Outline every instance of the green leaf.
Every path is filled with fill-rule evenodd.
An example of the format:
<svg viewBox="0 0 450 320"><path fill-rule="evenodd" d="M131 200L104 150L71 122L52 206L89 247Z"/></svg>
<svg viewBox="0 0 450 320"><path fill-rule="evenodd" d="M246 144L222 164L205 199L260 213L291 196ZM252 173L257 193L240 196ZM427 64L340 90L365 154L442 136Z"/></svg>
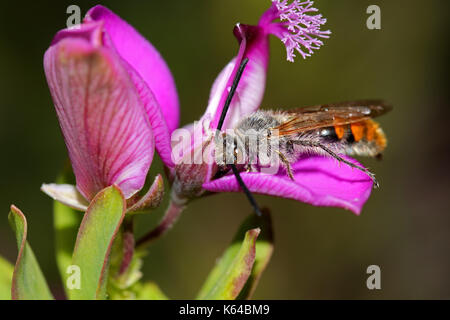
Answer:
<svg viewBox="0 0 450 320"><path fill-rule="evenodd" d="M229 300L235 299L241 291L251 273L255 258L255 248L256 240L260 232L260 228L255 228L243 233L239 232L234 239L208 277L204 285L198 294L197 299L201 299L212 300L212 299Z"/></svg>
<svg viewBox="0 0 450 320"><path fill-rule="evenodd" d="M82 213L65 205L58 201L53 201L53 217L55 233L55 245L56 261L67 296L69 293L66 285L69 275L67 272L69 267L72 263L72 255L79 226L83 217ZM57 179L57 183L61 184L72 183L74 178L69 164Z"/></svg>
<svg viewBox="0 0 450 320"><path fill-rule="evenodd" d="M27 222L24 215L19 209L12 205L8 218L11 226L16 236L18 251L18 255L12 279L11 293L12 299L29 300L44 300L53 299L52 295L48 287L39 265L31 248L26 240L27 236Z"/></svg>
<svg viewBox="0 0 450 320"><path fill-rule="evenodd" d="M168 297L164 294L156 283L152 282L148 282L144 284L139 284L139 286L135 289L138 293L136 299L139 300L168 300Z"/></svg>
<svg viewBox="0 0 450 320"><path fill-rule="evenodd" d="M116 186L111 186L100 191L92 201L83 219L78 233L72 260L72 265L78 267L80 272L80 281L79 285L74 285L69 291L69 298L77 300L105 299L109 265L109 258L112 244L124 217L126 208L126 203L122 193Z"/></svg>
<svg viewBox="0 0 450 320"><path fill-rule="evenodd" d="M255 290L261 276L272 256L274 246L273 243L273 231L270 213L267 209L262 209L263 215L260 217L254 214L251 215L245 220L238 233L242 233L251 228L260 227L261 232L256 241L256 255L255 260L250 277L248 278L247 282L239 295L237 299L242 300L251 298Z"/></svg>
<svg viewBox="0 0 450 320"><path fill-rule="evenodd" d="M8 262L8 261L1 257L0 258L0 300L11 300L11 293L12 277L14 269L14 266Z"/></svg>

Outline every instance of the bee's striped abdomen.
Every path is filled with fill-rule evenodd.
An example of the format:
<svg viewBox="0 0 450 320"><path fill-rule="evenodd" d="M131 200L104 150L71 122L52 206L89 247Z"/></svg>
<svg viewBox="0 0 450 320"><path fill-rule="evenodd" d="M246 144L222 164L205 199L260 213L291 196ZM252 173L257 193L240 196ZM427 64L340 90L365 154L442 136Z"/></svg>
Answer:
<svg viewBox="0 0 450 320"><path fill-rule="evenodd" d="M341 145L345 150L344 154L352 155L375 156L381 153L385 148L387 144L386 138L378 123L370 119L345 125L340 125L320 129L320 134L325 142Z"/></svg>

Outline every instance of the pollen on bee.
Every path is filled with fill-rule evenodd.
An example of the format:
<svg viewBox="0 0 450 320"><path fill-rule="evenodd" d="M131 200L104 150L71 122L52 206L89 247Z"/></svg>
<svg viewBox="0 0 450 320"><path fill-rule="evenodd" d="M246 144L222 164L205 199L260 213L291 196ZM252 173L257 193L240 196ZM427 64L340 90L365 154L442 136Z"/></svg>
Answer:
<svg viewBox="0 0 450 320"><path fill-rule="evenodd" d="M383 131L379 125L378 123L373 120L370 120L366 121L366 140L369 141L374 141L377 146L382 150L386 147L387 143L387 141Z"/></svg>
<svg viewBox="0 0 450 320"><path fill-rule="evenodd" d="M378 124L372 121L371 122L367 121L366 125L367 129L366 137L367 141L373 141L375 137L376 129L378 128Z"/></svg>

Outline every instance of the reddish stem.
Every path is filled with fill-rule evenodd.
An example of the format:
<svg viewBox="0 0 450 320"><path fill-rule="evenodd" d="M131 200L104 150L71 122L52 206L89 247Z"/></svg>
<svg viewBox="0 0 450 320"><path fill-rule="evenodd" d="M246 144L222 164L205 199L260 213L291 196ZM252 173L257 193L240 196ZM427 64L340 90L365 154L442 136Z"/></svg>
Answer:
<svg viewBox="0 0 450 320"><path fill-rule="evenodd" d="M136 243L136 248L141 249L149 245L150 243L164 235L172 226L176 221L183 210L184 210L185 206L180 206L171 201L165 213L163 218L160 222L157 227L152 230L139 239Z"/></svg>

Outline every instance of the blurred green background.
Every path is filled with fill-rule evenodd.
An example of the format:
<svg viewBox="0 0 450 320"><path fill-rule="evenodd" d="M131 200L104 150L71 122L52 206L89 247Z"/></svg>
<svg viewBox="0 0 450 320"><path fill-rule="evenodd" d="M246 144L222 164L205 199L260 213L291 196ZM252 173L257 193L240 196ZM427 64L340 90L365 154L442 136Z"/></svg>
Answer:
<svg viewBox="0 0 450 320"><path fill-rule="evenodd" d="M317 1L316 5L328 20L327 26L333 33L323 48L307 60L297 59L294 64L285 61L285 49L277 38L271 39L271 56L266 93L262 105L266 108L284 108L361 98L384 98L395 106L394 111L380 119L390 141L382 163L367 158L361 161L376 172L382 188L374 190L360 217L341 209L315 207L289 200L258 196L258 201L272 210L276 240L275 252L255 294L256 299L335 299L450 298L450 271L449 148L448 55L448 4L443 1ZM29 240L55 292L62 292L53 252L52 201L39 190L41 183L53 181L62 167L67 155L43 72L42 57L54 34L65 26L67 5L78 4L84 14L96 1L67 1L3 2L0 6L0 176L0 254L13 262L16 256L15 240L7 222L8 207L12 202L23 210L29 221ZM173 0L169 1L107 1L101 2L133 25L158 48L171 68L177 84L181 105L182 125L198 119L205 109L211 84L218 72L237 51L237 43L232 34L234 23L256 23L260 15L269 5L269 0L235 0L197 1ZM167 236L152 245L144 266L145 278L157 281L171 298L193 298L215 262L229 242L240 222L252 211L243 194L221 194L193 202ZM371 3L381 6L382 30L366 29L366 9ZM366 267L372 264L381 266L381 290L367 290L366 285ZM142 233L154 226L163 212L164 206L152 215L139 219L138 233ZM159 161L155 159L151 174L163 171Z"/></svg>

